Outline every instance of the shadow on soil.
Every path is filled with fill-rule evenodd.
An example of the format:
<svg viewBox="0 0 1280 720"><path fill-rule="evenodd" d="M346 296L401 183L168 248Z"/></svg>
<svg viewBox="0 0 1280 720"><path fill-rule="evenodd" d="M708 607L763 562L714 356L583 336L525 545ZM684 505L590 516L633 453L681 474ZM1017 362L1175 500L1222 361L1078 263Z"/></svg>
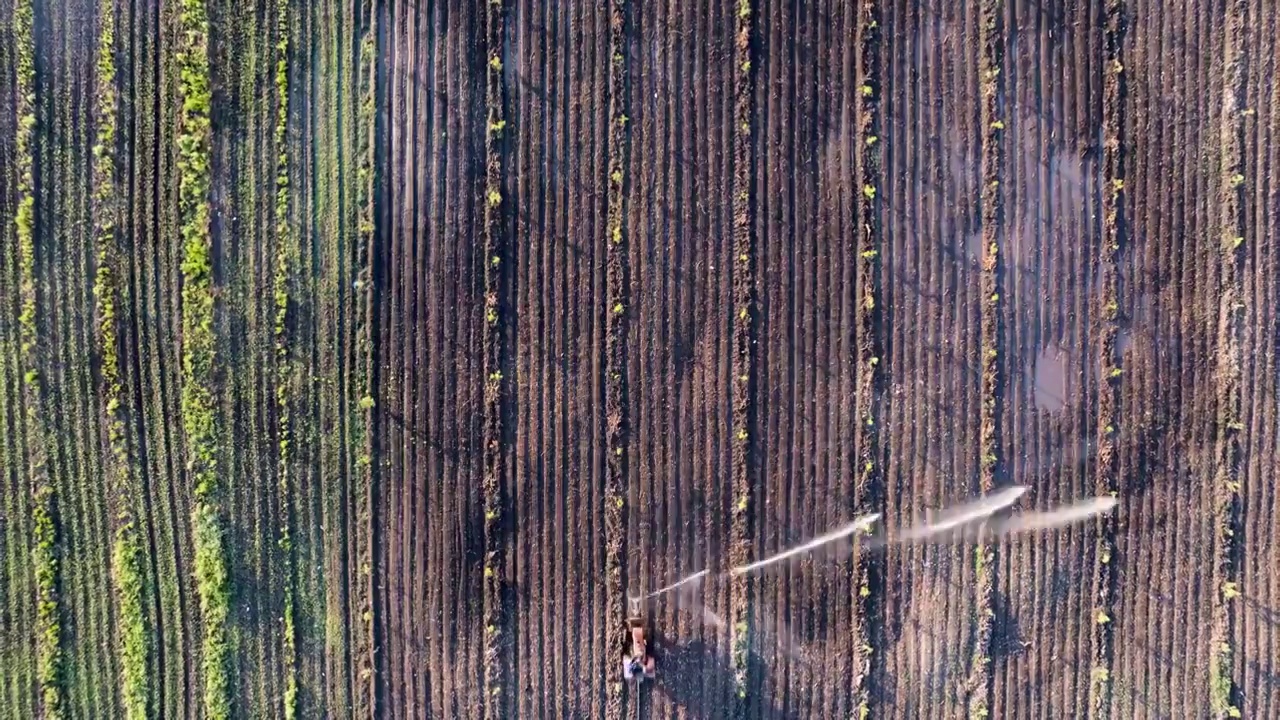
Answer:
<svg viewBox="0 0 1280 720"><path fill-rule="evenodd" d="M733 715L735 701L733 694L734 672L728 661L728 657L718 652L715 647L700 640L683 643L672 642L660 635L655 635L655 656L660 664L660 673L647 691L664 695L673 706L682 709L689 718L723 718ZM797 714L776 703L764 699L772 696L765 686L770 679L759 656L753 651L748 657L749 695L760 699L749 704L747 715L753 717L787 719L798 718ZM640 718L659 718L651 701L645 701L642 695Z"/></svg>

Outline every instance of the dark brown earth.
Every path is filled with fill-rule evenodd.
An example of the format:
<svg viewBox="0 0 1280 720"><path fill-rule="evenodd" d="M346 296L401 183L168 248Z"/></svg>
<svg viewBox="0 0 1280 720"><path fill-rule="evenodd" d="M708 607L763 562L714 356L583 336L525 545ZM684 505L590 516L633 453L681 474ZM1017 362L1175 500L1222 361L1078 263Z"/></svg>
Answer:
<svg viewBox="0 0 1280 720"><path fill-rule="evenodd" d="M793 2L208 0L212 130L209 205L217 348L213 377L222 521L230 579L233 716L497 718L1152 718L1280 716L1280 552L1275 471L1280 465L1280 144L1279 9L1271 0L800 0ZM150 717L207 717L192 517L196 497L183 406L184 360L177 53L182 3L1 0L0 17L0 720L44 715L37 669L36 490L54 491L62 703L67 717L123 717L121 608L110 543L130 515L142 544ZM1022 536L819 553L733 581L718 574L874 512L893 530L941 507L1008 484L1028 487L1020 507L1040 509L1114 492L1120 508L1108 519ZM638 689L621 684L624 599L707 568L707 582L649 604L658 679ZM115 193L95 195L97 52L105 9L116 19ZM109 404L94 278L105 262L117 273L120 406ZM28 264L16 240L22 166L34 168L33 256ZM33 7L31 102L19 99L17 8ZM17 116L29 104L36 116L30 157L20 157ZM118 444L133 472L126 493L108 483ZM282 80L290 100L276 140Z"/></svg>

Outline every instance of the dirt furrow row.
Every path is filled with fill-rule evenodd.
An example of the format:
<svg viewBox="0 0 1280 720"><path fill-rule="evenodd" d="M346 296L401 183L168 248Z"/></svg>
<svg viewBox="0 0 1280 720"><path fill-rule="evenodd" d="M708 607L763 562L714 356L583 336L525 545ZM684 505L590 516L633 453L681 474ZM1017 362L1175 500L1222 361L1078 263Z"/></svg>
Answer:
<svg viewBox="0 0 1280 720"><path fill-rule="evenodd" d="M869 453L859 469L883 478L867 510L883 509L885 526L891 535L934 509L971 494L977 474L976 372L978 287L976 266L978 129L976 99L978 47L954 39L972 32L978 23L963 6L944 13L906 3L885 5L873 29L880 31L881 76L859 90L868 98L875 98L881 131L864 133L864 153L880 152L878 178L859 181L858 192L868 208L877 208L864 260L872 285L862 289L866 342L879 348L864 352L860 368L869 392L858 418L860 425L881 434L867 440ZM957 546L904 545L885 549L883 562L865 583L871 631L870 711L924 716L953 715L963 712L966 653L973 650L971 564Z"/></svg>
<svg viewBox="0 0 1280 720"><path fill-rule="evenodd" d="M446 694L442 712L449 715L462 712L478 714L483 700L483 688L473 680L481 675L481 654L472 644L483 637L483 608L469 599L482 596L482 578L478 567L483 539L481 524L482 508L479 492L483 473L482 456L477 452L482 436L481 417L483 401L483 247L470 241L477 233L483 220L477 183L482 171L486 107L485 91L478 82L480 57L471 40L483 34L483 15L465 10L448 24L457 29L447 62L449 97L458 99L444 122L450 153L442 176L447 187L456 189L444 200L442 229L446 245L457 248L445 269L450 295L443 298L441 305L466 309L444 336L446 347L456 348L450 376L472 378L471 382L443 396L442 416L459 418L456 430L438 419L434 425L461 438L455 455L445 457L446 482L445 487L465 487L468 491L450 493L443 502L442 541L446 569L442 588L446 633L442 665L461 655L444 690ZM452 590L457 587L464 588L465 598ZM452 320L446 313L441 321Z"/></svg>
<svg viewBox="0 0 1280 720"><path fill-rule="evenodd" d="M79 365L64 352L76 340L75 306L69 303L68 286L73 283L72 250L77 240L78 206L82 188L76 173L76 134L79 115L74 107L69 56L77 44L68 36L65 15L56 8L37 8L36 27L52 29L52 42L41 43L36 61L44 68L37 92L41 106L42 155L36 158L40 175L36 213L49 212L36 235L35 272L38 321L41 325L41 400L48 407L63 407L66 411L45 417L43 429L49 479L56 497L57 555L61 629L61 681L65 689L63 715L89 713L99 685L92 648L94 602L88 581L95 566L88 562L86 550L93 546L84 510L84 476L81 470L79 397L73 390Z"/></svg>
<svg viewBox="0 0 1280 720"><path fill-rule="evenodd" d="M541 88L541 93L519 93L513 100L513 121L518 139L512 165L514 220L514 235L519 245L515 282L516 310L515 403L517 410L513 475L513 572L517 605L514 611L515 696L513 706L517 717L538 717L554 714L554 699L543 677L552 675L554 660L547 643L555 637L555 629L548 627L546 614L552 604L547 595L557 587L551 572L557 559L547 553L547 536L554 531L554 470L548 467L556 449L549 438L554 420L553 399L548 396L556 366L547 359L554 340L555 300L548 292L559 267L548 267L548 246L555 244L547 196L553 160L549 157L554 109L547 55L555 50L550 41L546 4L526 0L513 9L513 45L508 57L517 86Z"/></svg>
<svg viewBox="0 0 1280 720"><path fill-rule="evenodd" d="M409 710L407 672L416 638L403 604L408 592L408 567L404 532L413 525L407 518L411 486L407 454L411 419L408 412L409 379L408 375L407 338L409 327L415 317L410 307L413 274L405 274L415 266L410 262L416 217L412 193L416 190L415 128L409 124L416 105L417 74L412 63L415 56L414 13L410 9L402 13L389 13L391 24L388 30L389 102L388 135L390 141L387 214L386 287L379 292L385 299L381 353L384 371L379 400L389 422L382 452L388 484L378 515L386 521L381 558L375 564L379 571L379 586L383 593L379 628L385 640L382 664L377 674L385 688L384 701L391 717L403 717Z"/></svg>
<svg viewBox="0 0 1280 720"><path fill-rule="evenodd" d="M1138 338L1134 366L1153 365L1151 374L1125 372L1122 398L1132 398L1136 406L1125 415L1143 420L1134 430L1138 460L1149 453L1151 470L1127 492L1132 505L1124 514L1128 530L1117 533L1117 562L1133 574L1117 587L1116 633L1131 639L1114 647L1112 673L1113 711L1123 714L1141 704L1158 713L1177 713L1186 708L1205 708L1208 691L1208 622L1192 621L1209 603L1210 582L1202 564L1189 560L1192 548L1213 547L1212 509L1207 492L1212 489L1212 450L1200 418L1214 416L1212 383L1205 376L1209 330L1206 320L1213 279L1205 272L1217 266L1218 243L1208 241L1212 233L1197 216L1203 193L1195 187L1210 157L1197 151L1195 161L1173 162L1181 147L1211 148L1196 127L1206 110L1191 88L1202 72L1200 54L1189 49L1206 49L1195 8L1168 14L1148 12L1136 9L1130 27L1136 46L1146 49L1134 59L1175 57L1167 73L1134 75L1128 91L1134 95L1135 139L1131 177L1135 185L1132 235L1135 239L1169 237L1167 245L1151 241L1145 250L1152 277L1124 302L1138 329L1151 326L1150 339ZM1152 537L1137 531L1177 510L1164 535ZM1168 616L1181 619L1171 623L1159 619ZM1188 662L1172 663L1171 658L1187 658Z"/></svg>
<svg viewBox="0 0 1280 720"><path fill-rule="evenodd" d="M629 266L634 272L627 287L629 303L616 309L631 323L632 350L627 357L629 387L634 389L627 413L634 431L623 446L628 460L628 519L633 529L627 536L636 542L628 554L625 591L628 595L650 591L676 577L666 523L670 509L665 490L681 481L669 472L671 443L664 441L671 425L673 380L670 354L663 351L671 345L672 318L676 303L670 275L674 259L673 237L681 230L673 177L673 103L681 73L671 63L677 46L670 7L640 4L635 7L630 85L634 90L632 105L634 201L627 213ZM652 711L654 699L629 684L628 717ZM669 603L646 609L655 629L676 630Z"/></svg>
<svg viewBox="0 0 1280 720"><path fill-rule="evenodd" d="M1276 509L1274 488L1266 469L1277 466L1277 411L1280 377L1276 362L1280 346L1280 327L1270 309L1277 307L1277 278L1280 268L1275 227L1280 205L1280 185L1271 176L1280 159L1277 149L1280 117L1280 85L1274 82L1277 70L1277 7L1269 2L1250 3L1248 46L1252 55L1247 66L1250 78L1248 99L1240 110L1245 130L1247 198L1244 235L1250 248L1242 248L1247 265L1243 300L1247 305L1246 342L1241 349L1245 367L1241 377L1241 399L1245 416L1243 497L1240 506L1241 522L1239 578L1241 591L1232 641L1236 649L1234 673L1245 711L1264 717L1280 713L1280 684L1273 681L1278 671L1274 648L1279 637L1271 610L1280 598L1276 574L1263 568L1274 568L1280 560L1274 520Z"/></svg>
<svg viewBox="0 0 1280 720"><path fill-rule="evenodd" d="M347 367L349 340L348 298L355 278L349 273L347 244L351 242L346 163L351 161L347 96L351 91L351 17L340 0L328 0L311 8L313 75L312 117L316 150L313 169L315 188L310 207L315 224L315 322L317 330L313 391L316 403L314 419L318 435L320 494L320 566L323 577L322 611L317 623L325 650L324 701L330 712L354 712L353 632L359 629L351 625L349 533L353 523L349 504L355 459L350 448Z"/></svg>
<svg viewBox="0 0 1280 720"><path fill-rule="evenodd" d="M1004 81L1009 102L1004 124L1006 171L1002 184L1007 202L1006 240L1001 252L1006 331L999 355L1005 386L1000 418L1004 451L1002 481L1030 489L1021 504L1023 508L1046 509L1093 494L1097 381L1096 287L1101 257L1095 175L1098 167L1090 154L1100 127L1093 111L1101 84L1097 31L1081 21L1092 11L1084 4L1072 4L1052 12L1022 1L1013 6L1007 22L1018 29L1009 40ZM1069 529L1059 533L1021 534L1001 541L1000 580L992 600L992 716L1001 717L1025 707L1027 697L1036 697L1047 712L1086 707L1092 648L1092 534ZM1056 662L1073 671L1055 672Z"/></svg>
<svg viewBox="0 0 1280 720"><path fill-rule="evenodd" d="M300 128L295 163L298 189L295 216L299 234L296 276L297 303L290 303L297 316L289 328L294 332L295 383L300 397L291 418L293 447L297 457L293 493L296 500L295 577L295 637L298 681L297 714L302 717L329 711L326 606L328 582L325 565L326 549L325 500L330 482L321 472L321 449L316 376L321 339L320 259L313 242L303 240L319 236L320 156L319 90L320 82L319 24L311 5L298 5L294 37L297 51L291 55L298 89L290 94L297 102L296 118Z"/></svg>
<svg viewBox="0 0 1280 720"><path fill-rule="evenodd" d="M76 289L86 287L79 272L84 247L83 222L85 187L82 158L83 93L78 89L81 39L66 22L66 13L49 7L41 24L55 28L58 41L47 46L44 65L50 69L39 92L49 105L45 166L52 169L53 182L46 182L37 206L51 210L47 236L40 239L37 257L39 279L44 295L47 334L45 380L46 403L67 410L51 416L46 426L51 478L61 499L58 509L63 624L64 678L67 688L68 713L96 713L108 679L95 646L105 618L99 616L105 602L95 590L103 567L95 553L109 546L97 538L94 509L101 508L100 502L90 498L86 466L97 450L88 446L85 434L87 387L83 387L85 350L81 347L83 306Z"/></svg>
<svg viewBox="0 0 1280 720"><path fill-rule="evenodd" d="M279 643L280 581L274 574L271 510L264 494L272 453L262 415L273 335L269 309L257 300L270 292L264 221L269 211L270 194L259 191L270 174L269 154L264 147L271 118L263 113L266 80L270 78L265 47L268 25L251 3L232 3L210 7L211 82L217 89L212 100L211 115L217 119L212 143L211 228L217 250L218 285L225 298L225 313L217 318L215 333L227 342L220 361L236 370L221 377L223 392L218 404L229 437L237 438L236 451L226 457L228 571L237 592L229 620L235 629L235 695L237 704L256 716L276 711L269 698L280 695L273 687L279 677L273 656Z"/></svg>
<svg viewBox="0 0 1280 720"><path fill-rule="evenodd" d="M1162 417L1149 411L1142 417L1148 393L1169 397L1170 387L1160 384L1161 375L1170 368L1155 355L1167 321L1152 315L1163 253L1158 243L1136 241L1144 236L1161 237L1169 235L1172 217L1162 211L1158 195L1172 184L1159 160L1172 142L1172 127L1162 119L1161 105L1171 78L1139 76L1138 71L1166 52L1166 35L1144 21L1148 3L1140 0L1131 4L1130 43L1124 47L1132 70L1125 108L1134 139L1144 139L1121 149L1133 151L1125 200L1133 251L1122 255L1121 304L1129 346L1119 357L1130 366L1122 387L1121 406L1127 416L1144 418L1127 429L1134 441L1121 444L1122 467L1144 475L1156 474L1164 458L1151 447ZM1153 567L1142 562L1163 563L1165 539L1153 543L1152 552L1145 556L1129 540L1129 534L1155 507L1156 493L1134 493L1122 501L1131 509L1119 520L1111 562L1118 572L1131 566L1130 575L1143 583ZM1142 699L1135 688L1153 686L1140 657L1124 642L1114 644L1106 679L1111 700L1109 709L1096 710L1097 715L1132 716ZM1135 642L1149 643L1149 621L1153 595L1144 593L1135 597L1119 583L1113 605L1114 635Z"/></svg>
<svg viewBox="0 0 1280 720"><path fill-rule="evenodd" d="M760 272L758 303L738 319L755 323L761 339L754 356L760 367L753 404L762 422L748 429L755 439L740 435L739 439L759 444L759 469L750 507L755 524L751 531L752 545L760 558L787 548L804 535L792 529L794 506L789 473L795 448L794 419L804 411L796 407L798 348L804 341L797 328L797 304L802 304L795 229L796 178L787 170L794 161L795 132L800 112L795 85L794 49L800 29L794 16L795 6L788 3L758 3L755 26L759 29L758 84L758 110L738 131L751 134L759 161L756 176L756 265ZM761 573L754 581L758 590L749 628L754 658L748 661L747 692L752 713L766 714L766 708L783 708L790 694L788 653L793 652L790 625L792 614L790 589L798 578L793 565L787 564Z"/></svg>
<svg viewBox="0 0 1280 720"><path fill-rule="evenodd" d="M190 517L192 493L184 460L185 450L181 425L167 420L179 416L180 348L177 331L180 314L176 289L180 269L175 144L177 121L177 74L167 70L163 60L171 55L176 9L139 8L133 19L132 35L134 49L131 82L135 113L131 129L131 232L127 235L134 239L131 269L133 317L137 318L137 332L133 340L133 367L139 446L147 448L143 465L149 522L150 571L156 583L152 603L157 629L157 714L175 718L193 715L198 704L197 669L200 663L196 618L198 610L191 564L192 544Z"/></svg>
<svg viewBox="0 0 1280 720"><path fill-rule="evenodd" d="M374 567L386 603L377 606L375 636L389 657L379 672L379 698L391 716L481 714L487 689L480 681L486 634L494 633L485 623L483 601L483 453L487 377L483 373L486 314L483 281L487 258L482 245L466 239L484 231L481 201L488 205L481 164L487 123L482 64L474 39L484 36L484 17L473 9L434 8L434 16L407 16L390 29L390 171L386 186L401 193L388 203L395 211L386 228L390 245L374 262L386 262L387 278L379 293L391 306L376 330L391 362L378 371L388 431L377 452L389 462L385 474L390 501L375 514L386 519L385 541L380 541Z"/></svg>

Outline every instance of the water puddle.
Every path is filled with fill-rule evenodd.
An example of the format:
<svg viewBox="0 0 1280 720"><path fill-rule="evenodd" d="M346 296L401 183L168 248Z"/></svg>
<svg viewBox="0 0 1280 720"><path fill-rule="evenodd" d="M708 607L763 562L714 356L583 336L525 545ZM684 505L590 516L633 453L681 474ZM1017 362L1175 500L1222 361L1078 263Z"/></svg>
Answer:
<svg viewBox="0 0 1280 720"><path fill-rule="evenodd" d="M1034 394L1037 407L1045 411L1054 412L1062 410L1066 403L1067 392L1066 353L1058 346L1052 345L1045 348L1037 357L1034 372Z"/></svg>

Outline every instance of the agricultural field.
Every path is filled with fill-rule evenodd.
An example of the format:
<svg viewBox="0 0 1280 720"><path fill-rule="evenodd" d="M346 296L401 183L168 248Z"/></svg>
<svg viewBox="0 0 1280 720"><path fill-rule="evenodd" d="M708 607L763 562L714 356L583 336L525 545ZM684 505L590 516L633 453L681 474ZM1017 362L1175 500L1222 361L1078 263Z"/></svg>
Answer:
<svg viewBox="0 0 1280 720"><path fill-rule="evenodd" d="M1265 0L0 0L0 718L1280 718L1280 364L1280 4ZM1114 495L1116 511L1059 529L894 542L895 534L938 508L1020 485L1022 512ZM657 678L638 686L621 680L627 598L707 569L705 580L646 603ZM872 513L888 534L744 574L727 572Z"/></svg>

